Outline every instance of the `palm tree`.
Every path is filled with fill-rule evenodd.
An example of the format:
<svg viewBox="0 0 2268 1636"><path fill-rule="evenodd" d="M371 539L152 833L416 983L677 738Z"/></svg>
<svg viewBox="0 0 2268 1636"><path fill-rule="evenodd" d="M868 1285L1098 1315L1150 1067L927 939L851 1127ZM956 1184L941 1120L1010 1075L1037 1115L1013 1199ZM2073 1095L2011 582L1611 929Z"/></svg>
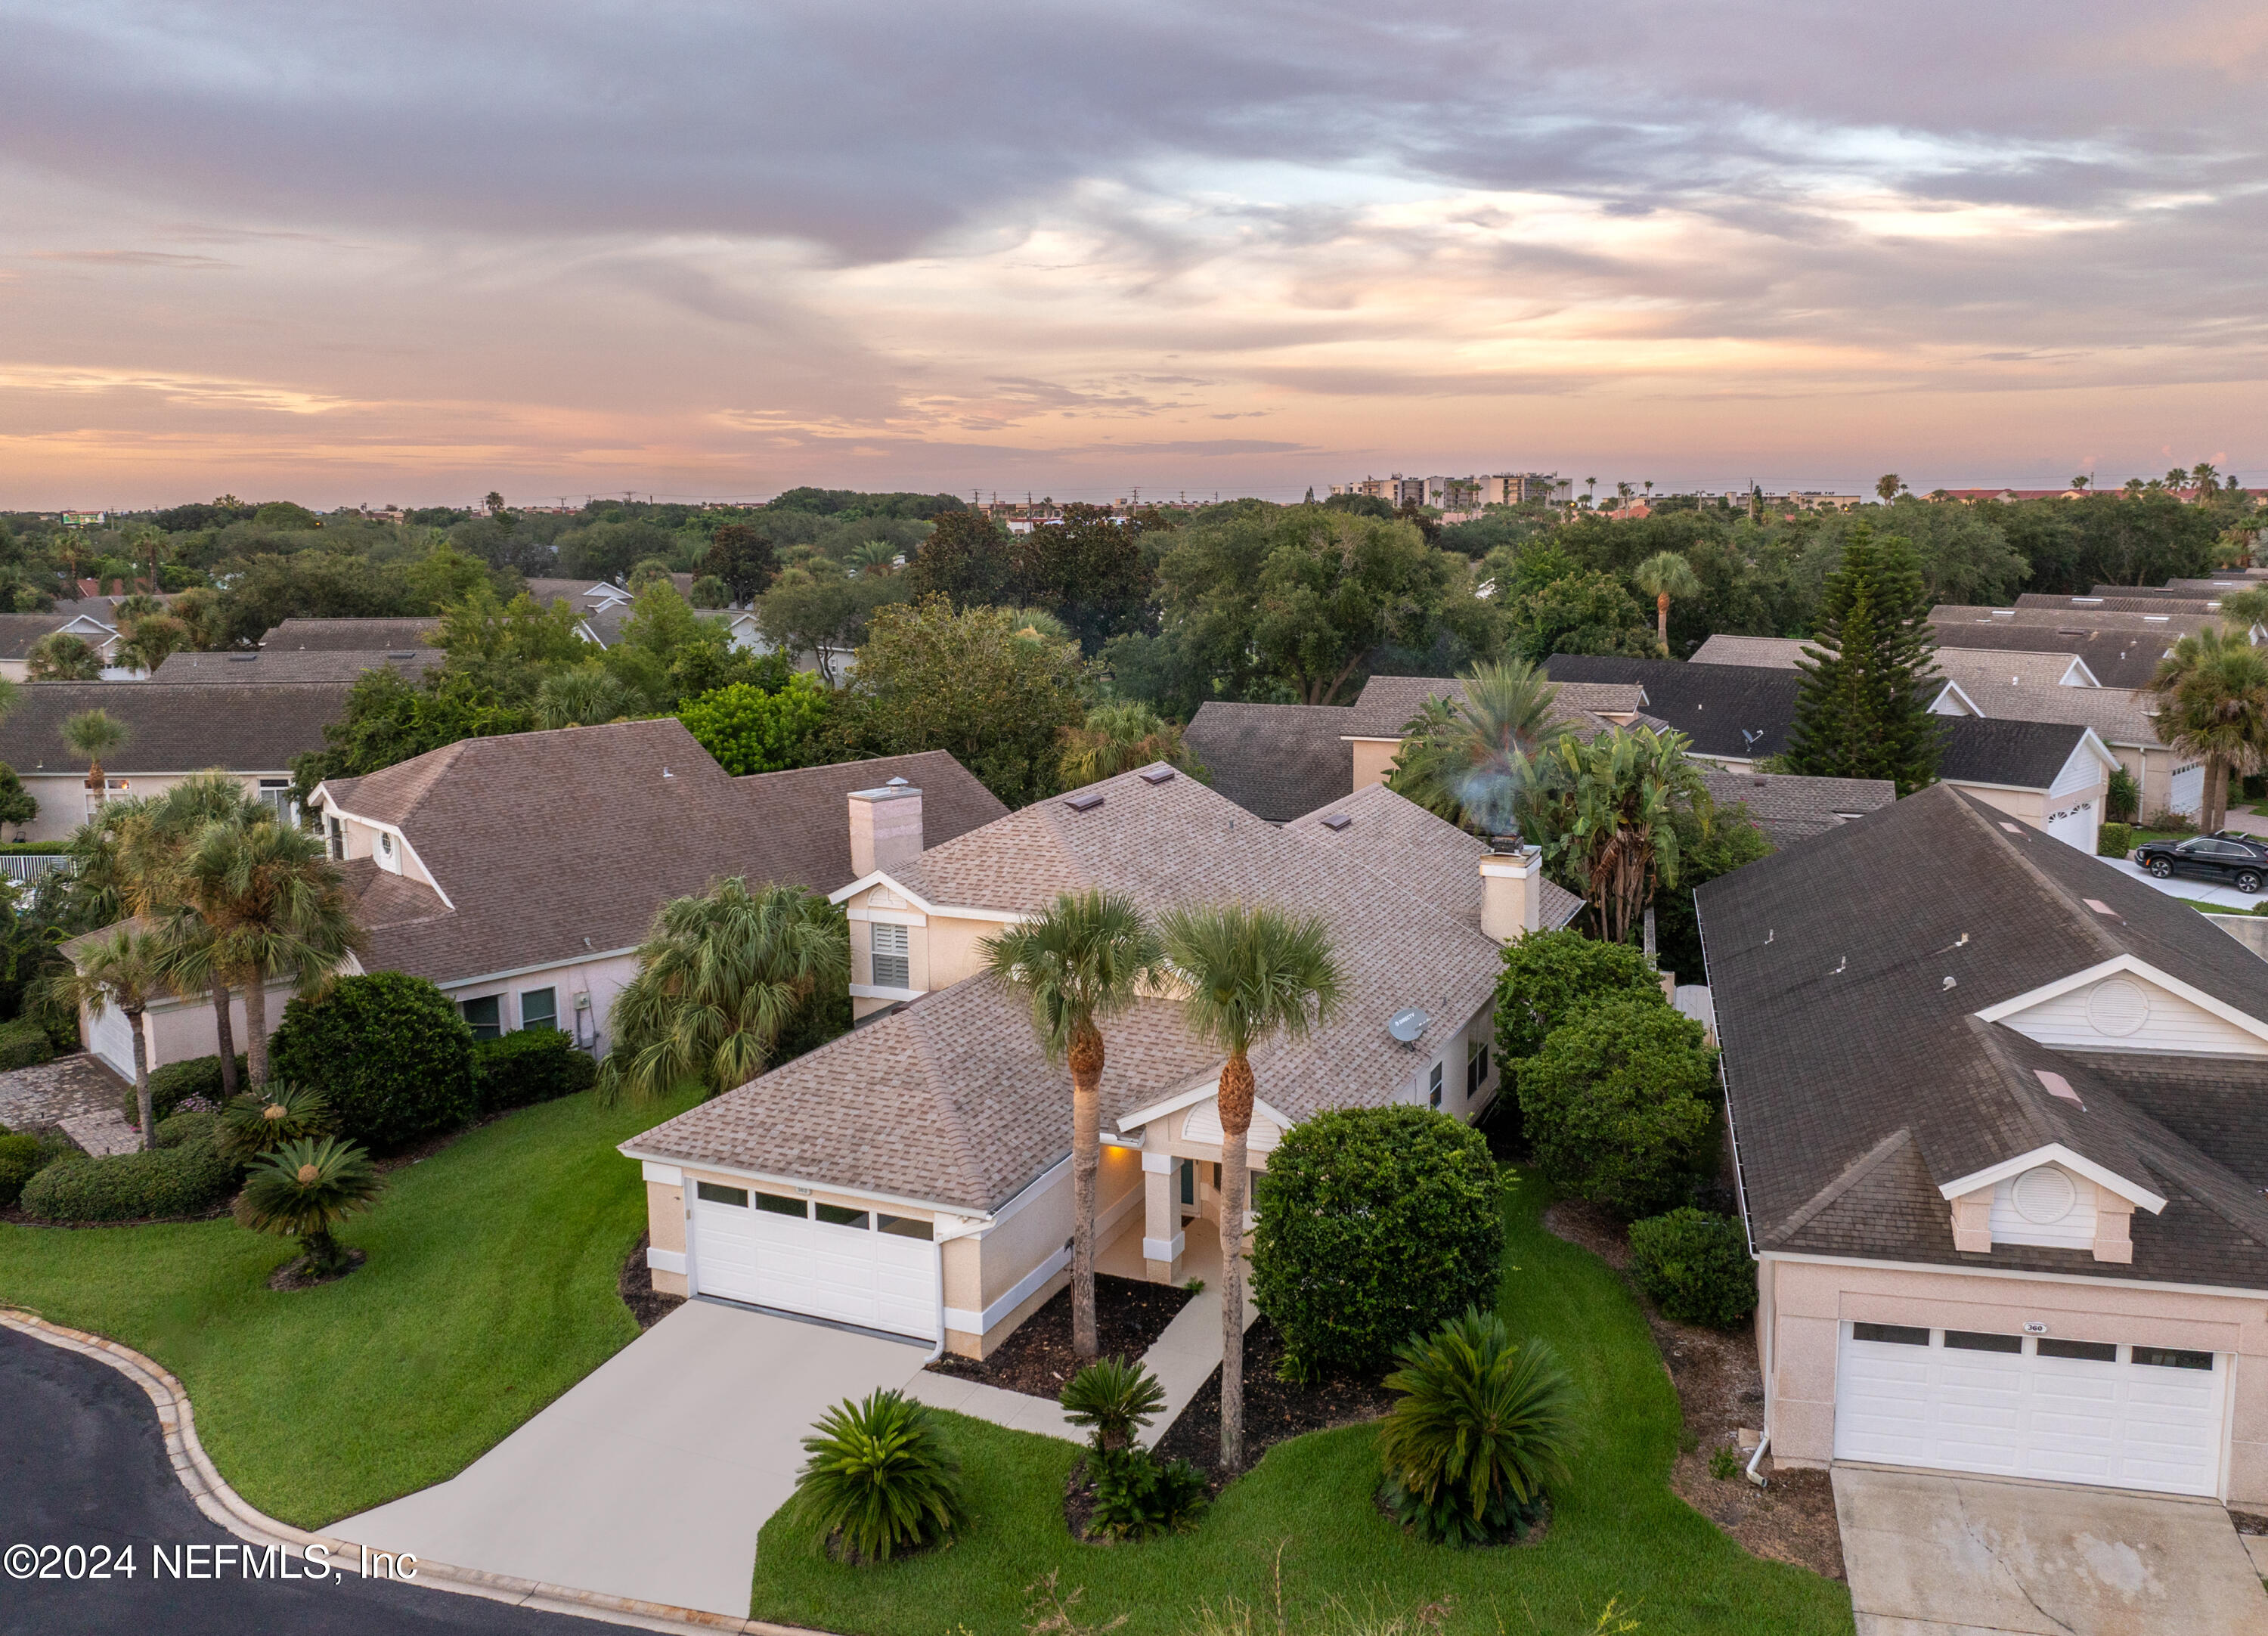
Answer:
<svg viewBox="0 0 2268 1636"><path fill-rule="evenodd" d="M2216 467L2211 461L2200 461L2192 468L2191 475L2202 498L2216 486L2219 474Z"/></svg>
<svg viewBox="0 0 2268 1636"><path fill-rule="evenodd" d="M276 976L288 977L302 992L328 982L345 956L367 946L344 891L342 879L315 834L296 826L231 817L209 822L185 844L175 876L180 903L203 923L197 940L177 947L170 962L176 984L202 989L217 977L242 991L247 1015L248 1075L254 1092L269 1083L267 984Z"/></svg>
<svg viewBox="0 0 2268 1636"><path fill-rule="evenodd" d="M1551 717L1557 690L1540 667L1518 659L1479 664L1463 678L1464 700L1434 698L1406 728L1390 787L1440 815L1489 835L1516 834L1521 812L1535 788L1541 758L1572 726Z"/></svg>
<svg viewBox="0 0 2268 1636"><path fill-rule="evenodd" d="M1099 704L1089 711L1082 726L1063 728L1062 783L1066 789L1076 788L1160 761L1202 777L1204 770L1184 746L1182 726L1160 718L1149 706L1136 700Z"/></svg>
<svg viewBox="0 0 2268 1636"><path fill-rule="evenodd" d="M1654 598L1657 605L1658 640L1664 658L1670 654L1666 626L1672 598L1691 598L1700 595L1703 588L1687 560L1675 551L1663 550L1646 559L1633 571L1632 578L1639 588Z"/></svg>
<svg viewBox="0 0 2268 1636"><path fill-rule="evenodd" d="M629 691L618 679L593 664L558 671L544 679L538 688L532 711L538 726L547 729L596 725L612 721L630 711L633 705Z"/></svg>
<svg viewBox="0 0 2268 1636"><path fill-rule="evenodd" d="M855 548L850 556L850 561L860 573L871 576L887 577L895 571L898 556L902 554L900 547L887 540L870 540Z"/></svg>
<svg viewBox="0 0 2268 1636"><path fill-rule="evenodd" d="M2205 792L2199 828L2209 834L2220 828L2226 815L2228 783L2232 770L2250 770L2268 758L2268 655L2250 645L2247 633L2209 624L2178 639L2146 689L2159 703L2158 733L2176 752L2204 759Z"/></svg>
<svg viewBox="0 0 2268 1636"><path fill-rule="evenodd" d="M182 622L159 611L136 618L126 630L125 638L114 652L116 664L153 674L170 654L195 645L189 628Z"/></svg>
<svg viewBox="0 0 2268 1636"><path fill-rule="evenodd" d="M1688 740L1680 733L1616 728L1586 743L1567 738L1554 748L1550 800L1537 804L1546 860L1580 882L1602 940L1624 942L1652 899L1658 879L1675 881L1680 859L1675 818L1680 811L1708 814L1711 801L1700 774L1685 755Z"/></svg>
<svg viewBox="0 0 2268 1636"><path fill-rule="evenodd" d="M611 1018L615 1041L600 1069L600 1091L607 1100L651 1101L688 1083L700 1083L714 1096L763 1073L770 1053L796 1010L821 988L848 983L850 966L847 926L841 910L802 888L768 884L754 887L735 876L663 906L638 954L638 970L615 999Z"/></svg>
<svg viewBox="0 0 2268 1636"><path fill-rule="evenodd" d="M1000 991L1024 1003L1042 1050L1050 1063L1068 1061L1071 1081L1071 1150L1074 1212L1071 1273L1073 1347L1079 1360L1092 1360L1099 1351L1094 1301L1095 1196L1100 1150L1100 1082L1106 1059L1105 1041L1097 1021L1127 1009L1161 965L1162 947L1130 897L1096 888L1062 895L1039 915L983 941L980 947L990 979Z"/></svg>
<svg viewBox="0 0 2268 1636"><path fill-rule="evenodd" d="M370 1207L384 1190L385 1182L362 1146L333 1136L291 1142L252 1166L235 1210L238 1220L254 1230L298 1237L306 1272L319 1277L337 1271L345 1256L333 1234L344 1220Z"/></svg>
<svg viewBox="0 0 2268 1636"><path fill-rule="evenodd" d="M160 938L129 923L114 926L74 954L74 971L60 977L54 986L57 999L75 1010L83 1004L95 1018L114 1005L129 1022L142 1149L154 1147L154 1116L142 1020L150 1003L172 989L166 976L164 943Z"/></svg>
<svg viewBox="0 0 2268 1636"><path fill-rule="evenodd" d="M99 681L104 664L98 651L78 636L57 630L38 639L26 652L26 676L33 681Z"/></svg>
<svg viewBox="0 0 2268 1636"><path fill-rule="evenodd" d="M1242 1452L1242 1388L1243 1226L1249 1181L1248 1140L1256 1091L1249 1053L1273 1036L1300 1038L1335 1013L1344 983L1329 929L1321 918L1292 919L1269 909L1227 903L1173 911L1160 927L1168 965L1186 984L1185 1019L1193 1034L1227 1053L1219 1080L1217 1105L1222 1127L1220 1223L1222 1323L1221 1426L1223 1468L1231 1474L1241 1469Z"/></svg>
<svg viewBox="0 0 2268 1636"><path fill-rule="evenodd" d="M125 742L129 733L124 725L99 707L72 715L63 723L62 735L68 748L88 761L91 766L85 783L90 793L90 818L99 811L107 792L107 780L100 763L103 756L113 753Z"/></svg>
<svg viewBox="0 0 2268 1636"><path fill-rule="evenodd" d="M109 803L104 817L119 812L117 854L121 910L158 920L167 947L168 964L183 992L194 991L201 976L214 1011L217 1048L225 1098L238 1093L230 983L205 955L211 936L210 927L185 903L178 874L189 842L211 822L273 822L273 809L246 796L238 779L217 771L195 774L154 800Z"/></svg>
<svg viewBox="0 0 2268 1636"><path fill-rule="evenodd" d="M1584 480L1587 487L1586 503L1594 503L1596 488L1599 479L1595 476L1588 476Z"/></svg>

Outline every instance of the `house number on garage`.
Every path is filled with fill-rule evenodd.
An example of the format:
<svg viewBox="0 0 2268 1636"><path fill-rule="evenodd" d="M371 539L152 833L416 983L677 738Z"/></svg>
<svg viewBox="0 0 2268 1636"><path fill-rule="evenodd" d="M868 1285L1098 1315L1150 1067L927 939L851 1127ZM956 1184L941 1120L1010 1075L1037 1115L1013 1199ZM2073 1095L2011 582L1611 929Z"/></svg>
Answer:
<svg viewBox="0 0 2268 1636"><path fill-rule="evenodd" d="M2022 1327L2025 1333L2034 1335L2045 1335L2048 1331L2048 1325L2042 1322L2034 1321L2025 1323Z"/></svg>

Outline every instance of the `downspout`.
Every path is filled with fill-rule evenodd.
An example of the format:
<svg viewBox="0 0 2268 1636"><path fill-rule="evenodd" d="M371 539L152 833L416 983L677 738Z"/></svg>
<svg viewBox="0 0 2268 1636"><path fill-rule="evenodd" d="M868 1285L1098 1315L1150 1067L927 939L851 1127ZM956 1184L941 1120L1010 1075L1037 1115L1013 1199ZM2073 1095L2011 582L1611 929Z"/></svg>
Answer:
<svg viewBox="0 0 2268 1636"><path fill-rule="evenodd" d="M1768 1429L1760 1439L1758 1445L1745 1470L1745 1475L1749 1481L1760 1489L1767 1487L1767 1480L1759 1473L1758 1467L1770 1446L1771 1439Z"/></svg>

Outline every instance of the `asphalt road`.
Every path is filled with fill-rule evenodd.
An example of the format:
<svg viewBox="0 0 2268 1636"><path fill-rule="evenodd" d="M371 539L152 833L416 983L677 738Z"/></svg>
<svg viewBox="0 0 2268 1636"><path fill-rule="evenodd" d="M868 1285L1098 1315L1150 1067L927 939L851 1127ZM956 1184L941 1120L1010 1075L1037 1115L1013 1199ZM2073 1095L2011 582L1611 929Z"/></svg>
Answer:
<svg viewBox="0 0 2268 1636"><path fill-rule="evenodd" d="M0 1636L54 1636L57 1632L239 1636L250 1632L289 1632L304 1636L452 1636L460 1632L495 1632L501 1636L598 1636L608 1625L441 1590L362 1579L350 1556L327 1580L247 1579L232 1553L241 1544L200 1513L171 1472L154 1407L136 1385L105 1365L0 1329ZM40 1577L20 1578L21 1545L86 1548L130 1551L134 1574L104 1581ZM159 1577L152 1559L158 1551L185 1575L200 1571L213 1577ZM80 1559L58 1558L53 1563L58 1574Z"/></svg>

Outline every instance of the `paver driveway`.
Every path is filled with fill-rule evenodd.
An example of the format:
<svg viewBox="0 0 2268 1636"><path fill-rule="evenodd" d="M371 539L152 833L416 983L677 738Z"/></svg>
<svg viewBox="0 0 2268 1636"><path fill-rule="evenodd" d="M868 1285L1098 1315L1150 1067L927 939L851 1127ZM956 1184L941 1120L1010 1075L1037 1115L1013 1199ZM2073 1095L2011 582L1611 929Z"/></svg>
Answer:
<svg viewBox="0 0 2268 1636"><path fill-rule="evenodd" d="M695 1300L678 1308L453 1479L343 1521L327 1531L377 1547L530 1580L746 1618L759 1529L792 1492L803 1456L799 1441L828 1405L881 1387L904 1387L926 1360L926 1347Z"/></svg>

